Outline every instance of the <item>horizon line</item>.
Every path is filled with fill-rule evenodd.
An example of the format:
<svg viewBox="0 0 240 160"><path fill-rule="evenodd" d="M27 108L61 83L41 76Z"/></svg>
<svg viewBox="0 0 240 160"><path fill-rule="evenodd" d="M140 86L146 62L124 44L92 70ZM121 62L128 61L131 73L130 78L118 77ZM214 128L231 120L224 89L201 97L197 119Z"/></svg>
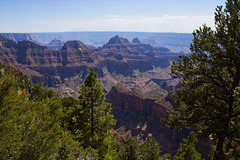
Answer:
<svg viewBox="0 0 240 160"><path fill-rule="evenodd" d="M51 31L48 31L44 32L0 32L2 35L2 33L7 34L34 34L49 33L67 33L82 32L100 32L104 33L108 32L112 33L111 32L113 33L115 32L124 33L161 33L176 34L192 34L193 32L192 33L188 32L162 32L146 31L55 31L57 32Z"/></svg>

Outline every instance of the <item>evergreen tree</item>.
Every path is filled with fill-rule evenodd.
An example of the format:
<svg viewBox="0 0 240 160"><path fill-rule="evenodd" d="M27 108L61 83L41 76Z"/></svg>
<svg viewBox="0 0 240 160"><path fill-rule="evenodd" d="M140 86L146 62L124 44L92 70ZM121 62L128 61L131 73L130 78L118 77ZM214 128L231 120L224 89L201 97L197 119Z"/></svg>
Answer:
<svg viewBox="0 0 240 160"><path fill-rule="evenodd" d="M119 139L113 136L112 135L111 146L110 150L112 154L113 156L114 154L114 158L112 159L117 160L121 160L123 159L123 155L125 152L125 147L126 147L124 143L119 141Z"/></svg>
<svg viewBox="0 0 240 160"><path fill-rule="evenodd" d="M83 143L83 147L86 148L90 147L94 149L98 150L99 158L102 159L106 159L110 158L109 150L111 142L111 135L110 130L115 126L115 121L112 114L110 114L111 110L111 105L105 102L105 95L101 88L101 85L97 79L97 73L92 69L90 69L90 72L85 79L83 83L79 92L79 99L80 105L77 105L77 108L75 112L75 116L73 118L75 122L75 132L79 131L80 135L80 139Z"/></svg>
<svg viewBox="0 0 240 160"><path fill-rule="evenodd" d="M120 159L129 160L138 160L140 155L139 149L138 145L137 140L136 138L128 137L126 139L128 143L126 144L125 145L125 149L123 154L122 154Z"/></svg>
<svg viewBox="0 0 240 160"><path fill-rule="evenodd" d="M160 158L160 154L162 151L161 152L161 147L157 141L156 142L154 138L151 138L147 140L140 148L140 150L142 157L143 160L159 160Z"/></svg>
<svg viewBox="0 0 240 160"><path fill-rule="evenodd" d="M206 139L211 135L215 141L216 148L213 152L213 160L219 160L226 159L226 154L231 150L236 151L232 143L239 139L240 131L240 109L239 102L234 93L240 85L240 25L239 21L240 17L240 0L227 0L225 9L221 6L216 8L215 17L215 22L216 30L214 31L205 25L201 28L193 33L194 38L190 48L193 53L189 56L180 56L179 62L173 62L172 69L172 77L181 79L180 83L184 86L182 90L178 91L175 95L177 107L172 112L168 112L166 121L169 126L174 127L189 127L194 126L195 132L199 138Z"/></svg>
<svg viewBox="0 0 240 160"><path fill-rule="evenodd" d="M74 113L76 108L79 103L79 101L72 97L65 97L61 100L61 104L62 103L65 114L64 121L63 119L63 124L61 124L65 127L63 128L68 128L66 129L73 133L74 131L75 124L73 120L74 118L74 114L76 113Z"/></svg>
<svg viewBox="0 0 240 160"><path fill-rule="evenodd" d="M183 141L180 145L179 150L178 148L177 153L174 157L173 160L201 160L201 154L196 151L195 146L197 142L197 139L194 133L192 132L191 132L188 137L187 139L183 139Z"/></svg>
<svg viewBox="0 0 240 160"><path fill-rule="evenodd" d="M162 152L161 147L157 141L153 138L151 138L149 139L141 145L140 150L139 148L140 156L141 158L139 159L148 160L164 160L171 159L171 155L169 154L167 154L161 155Z"/></svg>

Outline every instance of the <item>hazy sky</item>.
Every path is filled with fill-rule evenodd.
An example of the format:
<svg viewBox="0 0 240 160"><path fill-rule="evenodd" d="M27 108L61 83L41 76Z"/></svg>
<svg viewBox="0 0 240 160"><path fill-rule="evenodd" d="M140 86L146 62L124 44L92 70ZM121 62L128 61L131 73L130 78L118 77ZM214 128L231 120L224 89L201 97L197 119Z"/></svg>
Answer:
<svg viewBox="0 0 240 160"><path fill-rule="evenodd" d="M130 31L153 32L169 32L192 33L193 30L200 27L205 23L210 27L214 27L214 14L215 8L219 5L225 5L226 0L0 0L0 32L53 32L76 31Z"/></svg>

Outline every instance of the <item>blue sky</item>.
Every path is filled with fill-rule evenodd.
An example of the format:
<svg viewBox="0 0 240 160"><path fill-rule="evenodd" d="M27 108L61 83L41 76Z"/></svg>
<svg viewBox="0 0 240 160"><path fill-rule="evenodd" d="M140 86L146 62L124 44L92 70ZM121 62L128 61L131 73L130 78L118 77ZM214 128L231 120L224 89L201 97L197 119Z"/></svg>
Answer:
<svg viewBox="0 0 240 160"><path fill-rule="evenodd" d="M206 23L209 27L214 27L214 14L215 8L219 5L225 5L226 0L0 0L0 32L16 33L33 32L54 32L77 31L125 31L148 32L170 32L189 33Z"/></svg>

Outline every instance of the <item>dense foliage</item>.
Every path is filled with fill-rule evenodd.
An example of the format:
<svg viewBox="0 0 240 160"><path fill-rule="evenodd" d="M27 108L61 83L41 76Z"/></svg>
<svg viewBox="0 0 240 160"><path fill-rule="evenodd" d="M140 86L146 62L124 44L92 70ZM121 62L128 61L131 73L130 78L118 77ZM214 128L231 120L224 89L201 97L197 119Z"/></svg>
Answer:
<svg viewBox="0 0 240 160"><path fill-rule="evenodd" d="M188 137L187 139L183 139L183 141L180 145L179 150L178 148L177 153L173 158L173 160L201 160L201 154L196 151L195 146L197 142L197 139L194 133L192 132L191 132Z"/></svg>
<svg viewBox="0 0 240 160"><path fill-rule="evenodd" d="M213 149L212 159L216 160L227 159L231 158L235 159L239 158L240 122L239 88L240 84L240 0L227 0L225 9L222 7L217 7L215 15L215 21L216 31L213 30L205 25L201 28L193 33L194 37L191 47L192 54L189 56L180 56L179 62L174 62L172 66L172 76L181 80L183 88L175 94L176 101L175 101L178 106L173 112L169 112L167 116L167 124L172 127L189 127L193 128L198 137L202 139L208 140L210 135L212 139Z"/></svg>
<svg viewBox="0 0 240 160"><path fill-rule="evenodd" d="M79 154L83 151L79 142L74 140L73 136L65 129L61 126L64 115L64 111L57 94L53 90L43 89L39 84L32 85L28 78L20 72L18 71L1 65L0 86L1 99L0 106L0 159L61 159L67 155L68 159L76 159Z"/></svg>
<svg viewBox="0 0 240 160"><path fill-rule="evenodd" d="M97 73L91 69L81 87L78 101L72 97L59 98L61 97L51 89L44 89L38 84L32 84L28 78L19 71L0 64L0 154L0 159L75 159L112 159L116 160L129 159L149 159L150 156L154 160L170 156L160 156L161 151L158 143L153 139L148 140L140 148L136 139L131 137L126 138L127 143L123 143L110 133L115 124L111 110L111 105L105 102L105 96L97 79Z"/></svg>

